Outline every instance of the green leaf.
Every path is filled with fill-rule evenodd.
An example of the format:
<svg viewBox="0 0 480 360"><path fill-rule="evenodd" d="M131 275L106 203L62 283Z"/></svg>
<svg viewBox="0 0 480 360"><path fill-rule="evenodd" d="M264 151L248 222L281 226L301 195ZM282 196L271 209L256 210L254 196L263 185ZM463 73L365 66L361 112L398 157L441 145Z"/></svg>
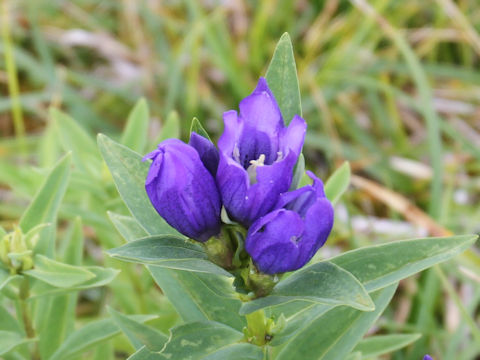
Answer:
<svg viewBox="0 0 480 360"><path fill-rule="evenodd" d="M171 138L179 138L181 133L180 128L180 122L178 114L176 111L171 111L168 115L165 121L162 126L159 136L155 140L154 145L158 144L164 140Z"/></svg>
<svg viewBox="0 0 480 360"><path fill-rule="evenodd" d="M19 225L23 232L26 233L36 226L40 224L50 223L55 225L58 210L68 184L70 169L70 155L68 154L60 160L50 172L40 189L36 194L34 198L20 219ZM54 252L55 240L55 226L50 226L45 228L41 231L40 236L35 248L35 252L52 257Z"/></svg>
<svg viewBox="0 0 480 360"><path fill-rule="evenodd" d="M195 272L189 272L163 268L152 265L147 267L156 282L178 312L184 321L199 321L212 320L226 324L241 331L246 324L245 318L238 314L241 304L237 297L232 285L232 278L217 275Z"/></svg>
<svg viewBox="0 0 480 360"><path fill-rule="evenodd" d="M414 342L421 337L421 334L391 334L389 335L382 335L372 336L368 337L357 344L353 351L358 351L362 353L362 358L367 359L378 356L383 354L387 354L400 349Z"/></svg>
<svg viewBox="0 0 480 360"><path fill-rule="evenodd" d="M0 268L0 291L11 282L22 278L22 276L20 275L10 275L9 272L6 271Z"/></svg>
<svg viewBox="0 0 480 360"><path fill-rule="evenodd" d="M159 354L159 359L165 359L186 360L190 359L203 360L221 360L225 359L234 360L245 360L250 359L255 360L259 360L263 359L263 353L260 348L250 344L238 344L244 337L243 333L220 323L210 322L192 322L172 328L169 340L162 351Z"/></svg>
<svg viewBox="0 0 480 360"><path fill-rule="evenodd" d="M106 137L105 135L98 134L98 144L103 157L111 172L120 195L132 214L147 232L152 235L163 234L178 234L178 232L169 226L160 216L152 206L144 188L145 181L149 167L149 163L141 161L142 157L138 154Z"/></svg>
<svg viewBox="0 0 480 360"><path fill-rule="evenodd" d="M141 227L135 219L131 217L118 214L111 212L107 212L110 219L117 230L124 238L128 242L138 239L146 237L148 235L145 230Z"/></svg>
<svg viewBox="0 0 480 360"><path fill-rule="evenodd" d="M81 283L74 285L70 287L60 288L52 286L36 286L37 284L34 285L31 292L31 298L54 295L62 294L74 291L84 290L87 289L106 285L112 281L118 274L119 270L94 266L88 266L83 268L94 275L91 279Z"/></svg>
<svg viewBox="0 0 480 360"><path fill-rule="evenodd" d="M0 330L11 331L18 333L18 334L25 335L22 327L20 324L4 306L0 306Z"/></svg>
<svg viewBox="0 0 480 360"><path fill-rule="evenodd" d="M43 307L43 311L47 320L42 323L42 328L38 331L41 335L39 341L39 349L42 358L47 359L58 349L74 326L76 316L77 292L53 296L48 301L38 304ZM71 265L81 265L83 256L83 232L81 218L76 218L66 235L62 240L63 256L64 262ZM48 288L42 287L44 291Z"/></svg>
<svg viewBox="0 0 480 360"><path fill-rule="evenodd" d="M0 330L0 355L3 355L11 351L18 346L32 341L36 341L35 339L31 339L25 338L20 334L16 332Z"/></svg>
<svg viewBox="0 0 480 360"><path fill-rule="evenodd" d="M144 98L139 99L129 115L121 139L121 143L127 147L132 149L138 152L143 153L147 144L149 119L149 110L147 102Z"/></svg>
<svg viewBox="0 0 480 360"><path fill-rule="evenodd" d="M285 32L280 39L277 45L270 64L267 70L266 77L267 82L278 103L285 123L288 124L293 119L294 115L302 116L300 93L293 50L290 36Z"/></svg>
<svg viewBox="0 0 480 360"><path fill-rule="evenodd" d="M299 185L300 181L305 173L305 161L304 156L301 152L298 159L294 169L294 173L291 185L289 190L291 191L297 189Z"/></svg>
<svg viewBox="0 0 480 360"><path fill-rule="evenodd" d="M290 337L288 342L283 346L275 359L280 360L301 359L336 360L346 358L351 351L382 313L390 301L396 289L397 283L372 294L372 298L375 304L375 310L371 312L365 312L342 306L336 307L328 311L321 312L318 316L310 317L301 330L294 335Z"/></svg>
<svg viewBox="0 0 480 360"><path fill-rule="evenodd" d="M157 266L175 269L191 271L211 273L231 277L232 275L208 260L208 257L203 248L199 245L188 241L183 238L170 235L154 236L148 237L134 241L120 247L106 251L111 256L121 260L146 264L153 264Z"/></svg>
<svg viewBox="0 0 480 360"><path fill-rule="evenodd" d="M211 140L207 132L203 127L200 122L195 116L192 120L190 131L190 133L194 132L203 137L211 141Z"/></svg>
<svg viewBox="0 0 480 360"><path fill-rule="evenodd" d="M478 235L463 235L457 236L408 240L400 241L384 244L366 247L347 252L328 260L353 274L364 285L368 292L382 288L423 270L436 264L447 260L462 252L472 245L477 239Z"/></svg>
<svg viewBox="0 0 480 360"><path fill-rule="evenodd" d="M347 161L342 164L329 178L326 183L325 188L325 193L327 198L334 204L339 200L342 195L347 189L350 183L350 178L351 172L349 162Z"/></svg>
<svg viewBox="0 0 480 360"><path fill-rule="evenodd" d="M71 359L85 351L111 338L120 333L120 328L116 325L112 319L103 319L92 322L73 332L67 337L65 341L52 356L49 360L58 360ZM150 315L132 315L127 317L129 318L142 323L157 317Z"/></svg>
<svg viewBox="0 0 480 360"><path fill-rule="evenodd" d="M101 167L101 163L95 145L93 138L72 118L68 115L55 108L50 108L50 116L53 121L58 133L58 137L65 151L71 151L73 156L73 161L76 167L84 173L86 172L95 178L99 176Z"/></svg>
<svg viewBox="0 0 480 360"><path fill-rule="evenodd" d="M169 338L157 330L140 322L134 320L110 308L107 309L109 313L116 324L126 335L134 347L137 350L145 346L150 350L155 351L160 351Z"/></svg>
<svg viewBox="0 0 480 360"><path fill-rule="evenodd" d="M373 311L374 307L373 303L368 294L362 285L352 274L333 264L328 262L321 262L309 266L298 271L276 285L269 296L251 301L243 304L240 310L240 314L247 314L268 306L276 305L296 300L305 300L323 304L338 305L346 305L364 311Z"/></svg>
<svg viewBox="0 0 480 360"><path fill-rule="evenodd" d="M91 279L95 278L95 274L89 271L85 267L74 266L55 261L42 255L35 255L34 262L35 266L33 270L24 271L24 274L28 275L55 287L63 288L72 287L81 283L83 283Z"/></svg>
<svg viewBox="0 0 480 360"><path fill-rule="evenodd" d="M7 233L3 228L3 227L0 226L0 239L4 237Z"/></svg>

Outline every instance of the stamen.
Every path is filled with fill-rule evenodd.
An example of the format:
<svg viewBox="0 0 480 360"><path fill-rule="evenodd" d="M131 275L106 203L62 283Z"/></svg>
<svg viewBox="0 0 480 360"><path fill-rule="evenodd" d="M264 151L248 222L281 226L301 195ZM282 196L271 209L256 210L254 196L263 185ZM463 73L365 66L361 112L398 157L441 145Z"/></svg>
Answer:
<svg viewBox="0 0 480 360"><path fill-rule="evenodd" d="M256 168L260 166L264 166L265 158L266 158L264 154L261 154L257 160L251 160L250 163L251 165L247 168L247 172L249 176L250 184L254 184L257 183L256 176Z"/></svg>

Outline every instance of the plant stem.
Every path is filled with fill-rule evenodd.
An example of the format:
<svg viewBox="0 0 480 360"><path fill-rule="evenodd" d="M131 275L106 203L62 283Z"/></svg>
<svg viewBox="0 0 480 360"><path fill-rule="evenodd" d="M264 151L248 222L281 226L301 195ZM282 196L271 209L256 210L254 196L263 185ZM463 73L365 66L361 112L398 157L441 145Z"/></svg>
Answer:
<svg viewBox="0 0 480 360"><path fill-rule="evenodd" d="M26 300L29 298L30 288L29 279L25 276L19 288L19 297L20 307L22 315L22 318L27 338L32 339L36 337L35 331L31 319L29 306ZM35 342L34 348L32 356L32 360L36 360L40 359L38 348L38 344L39 343Z"/></svg>

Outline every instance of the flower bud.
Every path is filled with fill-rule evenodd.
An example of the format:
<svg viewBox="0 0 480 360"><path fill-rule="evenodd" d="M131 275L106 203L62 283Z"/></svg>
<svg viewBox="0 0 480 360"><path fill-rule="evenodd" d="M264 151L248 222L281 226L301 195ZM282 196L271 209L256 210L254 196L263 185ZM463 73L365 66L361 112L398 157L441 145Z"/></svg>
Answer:
<svg viewBox="0 0 480 360"><path fill-rule="evenodd" d="M273 274L296 270L304 266L325 242L333 226L333 208L330 202L325 196L322 182L312 172L307 172L313 181L313 185L308 185L294 191L285 193L281 195L275 209L255 222L248 231L245 243L245 247L259 270L267 274Z"/></svg>
<svg viewBox="0 0 480 360"><path fill-rule="evenodd" d="M221 207L219 194L213 176L204 165L198 153L192 146L188 145L177 139L168 139L158 145L158 149L145 156L143 160L150 159L154 160L151 164L145 185L146 191L152 204L157 211L166 221L170 225L181 233L197 241L204 242L220 232L220 213Z"/></svg>

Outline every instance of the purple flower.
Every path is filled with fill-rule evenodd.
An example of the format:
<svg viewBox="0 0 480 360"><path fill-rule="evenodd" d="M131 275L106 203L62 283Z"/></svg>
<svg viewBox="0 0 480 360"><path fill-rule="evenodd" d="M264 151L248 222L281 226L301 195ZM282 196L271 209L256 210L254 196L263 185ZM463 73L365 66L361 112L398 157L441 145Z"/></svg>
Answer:
<svg viewBox="0 0 480 360"><path fill-rule="evenodd" d="M220 197L213 177L202 162L198 153L192 146L188 145L177 139L168 139L158 145L158 149L148 154L143 159L153 159L145 184L146 191L152 204L159 214L173 227L181 233L197 241L205 242L212 236L217 235L220 231L220 212L221 208Z"/></svg>
<svg viewBox="0 0 480 360"><path fill-rule="evenodd" d="M267 274L273 274L296 270L305 265L325 242L333 226L333 208L330 202L325 196L322 181L310 172L306 172L313 180L313 185L308 185L291 192L285 193L281 195L275 210L269 213L253 223L248 232L245 243L246 250L251 256L259 270Z"/></svg>
<svg viewBox="0 0 480 360"><path fill-rule="evenodd" d="M211 174L215 176L218 167L219 157L218 151L213 143L208 139L192 131L190 137L189 145L196 149L204 165Z"/></svg>
<svg viewBox="0 0 480 360"><path fill-rule="evenodd" d="M218 142L220 153L220 158L216 177L223 203L230 217L246 226L250 225L257 219L271 211L278 200L279 194L289 190L292 179L294 166L302 149L306 128L306 122L296 114L289 126L285 127L279 107L264 78L260 78L258 84L253 93L240 102L240 114L233 110L223 113L225 129Z"/></svg>
<svg viewBox="0 0 480 360"><path fill-rule="evenodd" d="M424 356L423 359L424 360L433 360L433 358L429 355L428 354Z"/></svg>

